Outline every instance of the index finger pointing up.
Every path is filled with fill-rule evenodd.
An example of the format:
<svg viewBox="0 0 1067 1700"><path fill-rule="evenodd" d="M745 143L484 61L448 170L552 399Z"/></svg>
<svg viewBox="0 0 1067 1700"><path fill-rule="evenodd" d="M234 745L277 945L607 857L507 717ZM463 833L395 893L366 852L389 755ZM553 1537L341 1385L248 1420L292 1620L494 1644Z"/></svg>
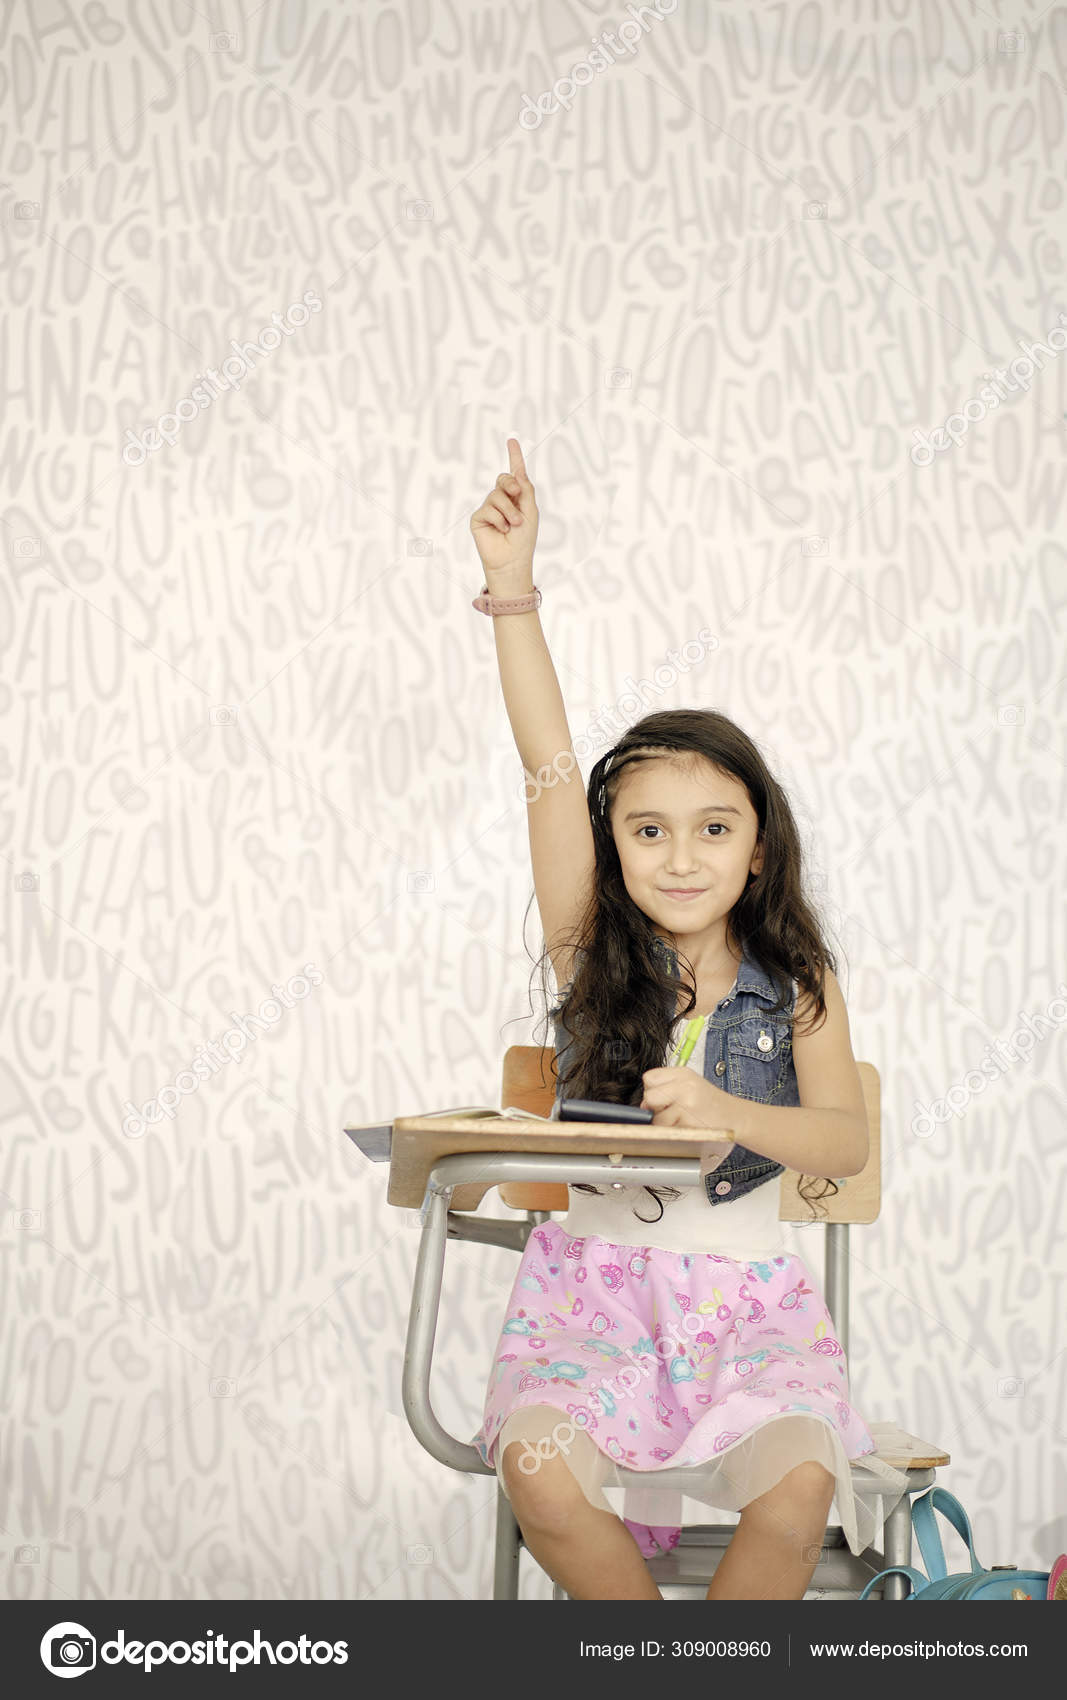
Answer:
<svg viewBox="0 0 1067 1700"><path fill-rule="evenodd" d="M509 455L509 467L511 473L523 479L528 477L522 453L517 439L512 437L507 440Z"/></svg>

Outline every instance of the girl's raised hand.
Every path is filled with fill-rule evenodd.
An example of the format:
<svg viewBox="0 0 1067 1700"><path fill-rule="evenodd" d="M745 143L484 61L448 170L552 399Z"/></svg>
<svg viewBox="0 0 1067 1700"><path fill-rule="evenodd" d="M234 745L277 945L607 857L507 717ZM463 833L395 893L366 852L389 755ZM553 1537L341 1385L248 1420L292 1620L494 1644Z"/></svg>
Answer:
<svg viewBox="0 0 1067 1700"><path fill-rule="evenodd" d="M492 590L492 575L525 567L531 571L539 520L533 485L528 476L519 443L514 437L507 440L510 470L499 475L495 485L471 519L470 526L485 572L486 583Z"/></svg>

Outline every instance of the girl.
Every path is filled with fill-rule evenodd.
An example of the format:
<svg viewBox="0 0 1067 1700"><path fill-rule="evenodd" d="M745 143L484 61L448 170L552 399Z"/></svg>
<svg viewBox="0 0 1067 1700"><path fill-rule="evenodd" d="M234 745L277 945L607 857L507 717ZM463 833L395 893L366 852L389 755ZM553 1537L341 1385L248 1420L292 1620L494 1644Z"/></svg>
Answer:
<svg viewBox="0 0 1067 1700"><path fill-rule="evenodd" d="M561 694L540 622L532 569L539 514L518 441L510 438L510 465L470 522L487 583L474 605L492 617L505 706L524 767L535 892L561 1000L554 1011L559 1103L564 1095L648 1107L656 1124L707 1130L699 1186L685 1189L571 1186L566 1220L548 1220L531 1232L511 1295L475 1445L497 1472L533 1556L573 1599L660 1599L644 1557L677 1542L683 1496L656 1486L656 1472L686 1465L686 1498L739 1512L739 1522L707 1592L708 1599L802 1599L813 1576L834 1498L851 1551L863 1552L908 1479L875 1458L872 1436L850 1403L846 1361L814 1278L782 1240L777 1179L785 1167L802 1172L801 1191L810 1203L865 1166L869 1142L862 1090L834 965L802 889L800 841L788 801L746 733L718 711L682 710L645 715L593 767L587 795L582 791ZM624 1522L605 1500L619 1468L648 1474L649 1488L626 1497ZM854 1490L848 1460L863 1456L885 1490Z"/></svg>

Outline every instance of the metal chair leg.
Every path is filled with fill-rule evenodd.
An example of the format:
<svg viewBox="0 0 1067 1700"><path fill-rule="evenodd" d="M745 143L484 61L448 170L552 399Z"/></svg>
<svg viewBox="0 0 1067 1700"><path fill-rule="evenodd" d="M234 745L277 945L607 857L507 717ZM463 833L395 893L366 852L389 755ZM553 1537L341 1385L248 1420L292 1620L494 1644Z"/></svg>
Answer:
<svg viewBox="0 0 1067 1700"><path fill-rule="evenodd" d="M912 1558L912 1495L905 1491L884 1521L884 1568L896 1565L910 1565ZM901 1575L894 1575L885 1578L882 1584L882 1601L903 1600L907 1597L908 1589L907 1579Z"/></svg>
<svg viewBox="0 0 1067 1700"><path fill-rule="evenodd" d="M510 1503L498 1482L496 1517L494 1583L493 1596L495 1600L518 1600L519 1561L521 1538L519 1527Z"/></svg>

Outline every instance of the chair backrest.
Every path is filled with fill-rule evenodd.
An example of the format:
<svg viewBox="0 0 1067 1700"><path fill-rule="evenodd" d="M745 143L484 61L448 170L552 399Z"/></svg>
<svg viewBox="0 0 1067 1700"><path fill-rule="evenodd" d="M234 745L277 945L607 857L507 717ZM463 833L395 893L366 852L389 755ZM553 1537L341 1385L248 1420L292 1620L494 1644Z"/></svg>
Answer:
<svg viewBox="0 0 1067 1700"><path fill-rule="evenodd" d="M881 1120L880 1079L875 1065L861 1060L858 1065L867 1113L870 1143L868 1162L859 1174L837 1180L838 1192L817 1201L817 1219L823 1223L869 1224L878 1218L881 1201ZM551 1047L512 1045L504 1056L501 1107L515 1106L545 1117L552 1113L556 1084L555 1050ZM567 1211L569 1194L564 1183L512 1182L498 1187L502 1201L510 1208L526 1211ZM780 1177L780 1221L811 1223L813 1210L797 1188L802 1175L787 1168Z"/></svg>

